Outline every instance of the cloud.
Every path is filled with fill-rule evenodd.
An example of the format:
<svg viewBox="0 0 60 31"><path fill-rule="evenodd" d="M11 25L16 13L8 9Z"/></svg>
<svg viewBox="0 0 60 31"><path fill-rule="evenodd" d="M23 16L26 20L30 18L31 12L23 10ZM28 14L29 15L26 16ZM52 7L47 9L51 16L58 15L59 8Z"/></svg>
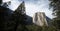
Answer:
<svg viewBox="0 0 60 31"><path fill-rule="evenodd" d="M16 10L18 6L19 6L21 2L18 2L18 0L12 0L11 3L11 5L9 5L9 8L13 10Z"/></svg>
<svg viewBox="0 0 60 31"><path fill-rule="evenodd" d="M3 2L7 2L12 0L3 0Z"/></svg>
<svg viewBox="0 0 60 31"><path fill-rule="evenodd" d="M10 9L15 10L19 5L22 1L25 1L26 13L28 15L32 17L34 13L35 14L37 12L45 12L46 16L50 17L51 19L52 17L52 11L49 10L49 1L47 0L18 0L20 1L16 0L12 0L12 2L10 6L9 7Z"/></svg>
<svg viewBox="0 0 60 31"><path fill-rule="evenodd" d="M37 12L45 12L46 16L47 16L51 18L52 18L52 11L49 10L49 4L48 0L47 1L41 0L41 2L39 1L36 2L36 4L31 2L26 2L25 7L26 5L26 14L33 17L33 15Z"/></svg>

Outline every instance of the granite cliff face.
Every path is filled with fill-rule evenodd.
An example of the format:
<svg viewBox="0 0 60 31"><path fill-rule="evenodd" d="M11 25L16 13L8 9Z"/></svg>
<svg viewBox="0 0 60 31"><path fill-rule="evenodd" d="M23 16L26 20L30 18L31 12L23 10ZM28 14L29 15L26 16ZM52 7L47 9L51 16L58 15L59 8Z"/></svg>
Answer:
<svg viewBox="0 0 60 31"><path fill-rule="evenodd" d="M37 12L33 17L33 23L40 26L44 26L44 25L48 26L47 19L46 21L46 16L44 12Z"/></svg>

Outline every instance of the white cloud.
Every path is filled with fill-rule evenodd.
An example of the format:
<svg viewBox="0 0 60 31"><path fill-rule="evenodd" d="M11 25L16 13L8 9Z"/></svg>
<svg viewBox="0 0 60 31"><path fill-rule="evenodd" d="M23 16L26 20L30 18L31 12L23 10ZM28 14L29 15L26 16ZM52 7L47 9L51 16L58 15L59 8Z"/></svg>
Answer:
<svg viewBox="0 0 60 31"><path fill-rule="evenodd" d="M48 6L49 2L48 0L39 0L35 2L34 3L35 0L34 1L30 0L33 2L31 2L28 0L26 0L25 3L26 10L26 14L30 16L34 16L32 15L35 14L37 12L45 12L46 16L50 17L51 19L52 17L52 11L49 10L49 4ZM10 9L15 10L21 2L20 0L20 2L17 0L12 0L12 2L10 6L9 7Z"/></svg>
<svg viewBox="0 0 60 31"><path fill-rule="evenodd" d="M3 2L7 2L12 0L3 0Z"/></svg>
<svg viewBox="0 0 60 31"><path fill-rule="evenodd" d="M27 4L27 1L25 5L26 7L26 11L27 15L32 16L34 15L32 14L35 14L37 12L45 12L46 16L50 17L51 19L52 17L52 11L49 10L49 4L48 6L49 2L41 0L42 1L41 4L39 0L37 4L34 4L31 2L32 3L28 2ZM46 2L47 2L47 3L46 4Z"/></svg>
<svg viewBox="0 0 60 31"><path fill-rule="evenodd" d="M9 5L9 8L13 10L17 9L17 8L20 4L22 2L18 2L18 0L12 0L11 3L11 5Z"/></svg>

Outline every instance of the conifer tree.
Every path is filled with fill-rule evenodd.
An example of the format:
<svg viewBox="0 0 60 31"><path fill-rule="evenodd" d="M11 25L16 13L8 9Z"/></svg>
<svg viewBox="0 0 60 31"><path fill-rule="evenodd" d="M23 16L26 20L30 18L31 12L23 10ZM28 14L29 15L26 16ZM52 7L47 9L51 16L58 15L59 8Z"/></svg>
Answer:
<svg viewBox="0 0 60 31"><path fill-rule="evenodd" d="M0 4L2 4L2 0L0 0Z"/></svg>
<svg viewBox="0 0 60 31"><path fill-rule="evenodd" d="M15 17L13 17L16 22L15 31L17 30L19 25L23 26L22 27L21 29L23 29L19 31L23 31L25 23L24 24L25 20L25 17L26 19L25 14L26 16L25 9L24 1L23 1L14 12L13 15Z"/></svg>
<svg viewBox="0 0 60 31"><path fill-rule="evenodd" d="M60 29L60 0L50 0L51 3L50 4L51 7L53 7L53 15L56 17L52 19L55 21L53 23L54 27L55 25L57 29Z"/></svg>

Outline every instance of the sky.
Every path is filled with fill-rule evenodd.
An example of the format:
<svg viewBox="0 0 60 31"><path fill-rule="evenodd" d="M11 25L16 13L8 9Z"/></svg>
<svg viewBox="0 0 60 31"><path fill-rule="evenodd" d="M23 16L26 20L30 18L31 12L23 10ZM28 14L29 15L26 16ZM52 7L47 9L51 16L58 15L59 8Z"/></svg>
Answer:
<svg viewBox="0 0 60 31"><path fill-rule="evenodd" d="M19 5L20 3L21 5L22 1L25 1L26 13L28 15L32 17L33 17L33 15L37 12L45 12L46 16L50 17L48 18L53 18L52 13L52 9L49 9L49 3L51 3L47 0L3 0L3 2L6 2L11 1L11 5L9 5L9 8L13 10L14 12L15 8L16 10Z"/></svg>

